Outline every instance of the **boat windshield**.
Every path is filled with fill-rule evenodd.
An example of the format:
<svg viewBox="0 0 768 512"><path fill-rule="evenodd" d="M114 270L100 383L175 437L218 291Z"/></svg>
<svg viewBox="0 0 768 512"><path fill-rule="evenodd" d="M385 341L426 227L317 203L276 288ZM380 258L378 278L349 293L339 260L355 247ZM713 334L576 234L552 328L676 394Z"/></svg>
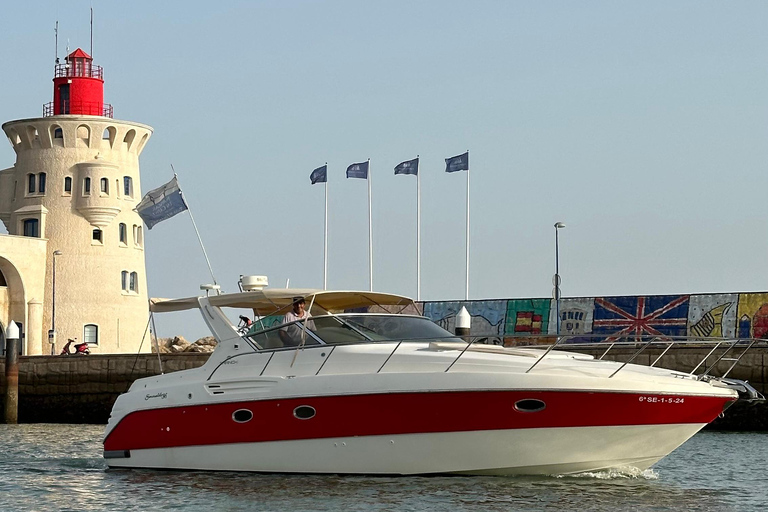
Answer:
<svg viewBox="0 0 768 512"><path fill-rule="evenodd" d="M292 322L259 332L247 335L248 339L260 349L266 349L323 344L346 344L377 341L448 341L461 342L464 341L424 317L389 314L341 314L335 315L313 316L305 325L303 321Z"/></svg>

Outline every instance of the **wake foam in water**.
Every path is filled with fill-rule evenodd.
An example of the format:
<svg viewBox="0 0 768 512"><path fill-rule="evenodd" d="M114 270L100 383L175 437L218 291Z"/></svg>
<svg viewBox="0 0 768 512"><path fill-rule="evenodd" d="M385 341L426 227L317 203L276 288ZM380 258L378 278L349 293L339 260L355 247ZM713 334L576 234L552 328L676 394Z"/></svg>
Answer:
<svg viewBox="0 0 768 512"><path fill-rule="evenodd" d="M626 479L651 480L658 480L658 474L652 469L641 470L637 468L629 467L623 467L621 468L613 468L601 471L577 473L565 475L554 475L558 478L589 478L601 480Z"/></svg>

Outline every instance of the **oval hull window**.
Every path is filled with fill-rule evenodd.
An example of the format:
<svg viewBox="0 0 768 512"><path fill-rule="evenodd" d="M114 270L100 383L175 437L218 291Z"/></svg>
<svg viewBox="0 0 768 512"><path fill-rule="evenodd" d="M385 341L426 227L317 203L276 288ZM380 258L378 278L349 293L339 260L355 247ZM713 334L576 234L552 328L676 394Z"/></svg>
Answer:
<svg viewBox="0 0 768 512"><path fill-rule="evenodd" d="M294 416L299 419L305 420L310 419L315 416L316 412L314 408L310 406L303 405L295 408L293 412Z"/></svg>
<svg viewBox="0 0 768 512"><path fill-rule="evenodd" d="M524 399L516 402L514 406L515 410L522 412L537 412L541 411L545 409L546 405L543 401L536 399Z"/></svg>
<svg viewBox="0 0 768 512"><path fill-rule="evenodd" d="M236 411L232 415L232 419L236 422L240 423L244 423L250 421L253 417L253 412L247 409L241 409Z"/></svg>

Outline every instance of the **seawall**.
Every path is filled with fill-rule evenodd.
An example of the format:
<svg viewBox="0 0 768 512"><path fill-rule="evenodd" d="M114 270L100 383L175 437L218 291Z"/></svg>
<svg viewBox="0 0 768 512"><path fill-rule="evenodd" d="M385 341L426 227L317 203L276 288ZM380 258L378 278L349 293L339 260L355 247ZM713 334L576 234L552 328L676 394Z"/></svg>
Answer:
<svg viewBox="0 0 768 512"><path fill-rule="evenodd" d="M21 357L19 363L19 423L82 423L103 424L107 421L112 405L119 394L127 390L135 379L160 374L157 354L136 355L44 356ZM768 430L768 406L743 404L739 403L728 410L724 418L716 420L710 427L731 430ZM768 374L768 347L762 346L751 349L729 376L748 381L757 389L765 394ZM709 352L709 348L693 347L681 347L670 350L657 365L687 372L691 371ZM209 356L204 353L161 354L163 368L166 373L201 366ZM625 362L636 350L628 348L613 348L605 358ZM660 349L648 349L632 362L648 365L661 353ZM566 348L599 357L606 348L591 349L576 346ZM718 376L729 367L724 361L712 373ZM0 397L4 397L5 385L4 374L0 374ZM4 365L4 359L0 358L0 364Z"/></svg>

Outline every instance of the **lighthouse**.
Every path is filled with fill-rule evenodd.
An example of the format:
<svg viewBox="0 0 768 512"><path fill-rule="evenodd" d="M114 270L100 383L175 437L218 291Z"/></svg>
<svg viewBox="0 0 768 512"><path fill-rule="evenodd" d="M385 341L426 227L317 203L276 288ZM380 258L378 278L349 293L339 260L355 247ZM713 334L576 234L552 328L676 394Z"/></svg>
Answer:
<svg viewBox="0 0 768 512"><path fill-rule="evenodd" d="M135 353L141 345L148 317L148 308L142 220L134 210L141 198L139 157L152 133L152 128L144 124L114 119L112 106L104 102L104 73L87 53L79 48L54 67L53 100L43 106L41 117L6 122L1 126L16 154L16 163L0 172L0 216L9 234L0 236L0 337L11 320L21 324L23 352L27 354L58 354L69 338L88 343L92 353ZM149 342L143 342L143 351L149 350Z"/></svg>

